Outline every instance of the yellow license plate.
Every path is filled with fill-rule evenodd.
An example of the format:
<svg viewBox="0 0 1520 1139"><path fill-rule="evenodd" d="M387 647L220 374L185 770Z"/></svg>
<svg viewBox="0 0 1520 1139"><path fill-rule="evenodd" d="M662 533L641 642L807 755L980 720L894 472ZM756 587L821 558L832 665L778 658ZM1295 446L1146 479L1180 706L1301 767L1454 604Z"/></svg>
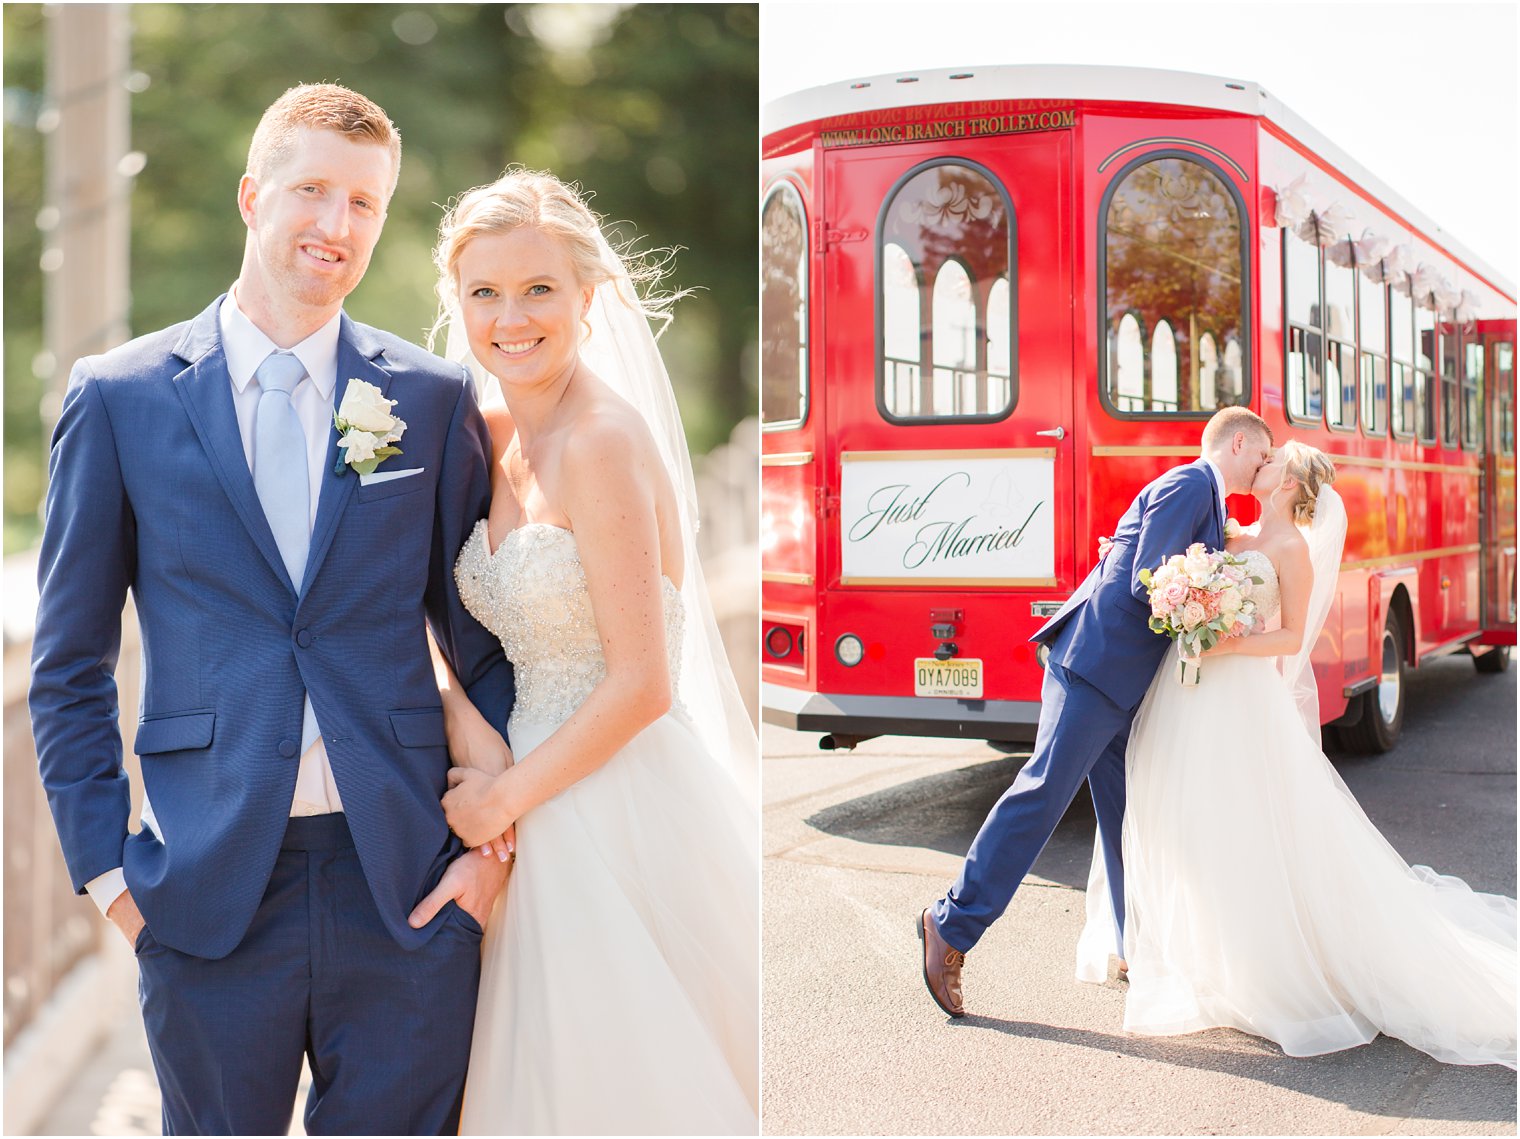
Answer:
<svg viewBox="0 0 1520 1139"><path fill-rule="evenodd" d="M957 658L944 661L931 658L915 658L914 665L915 696L981 699L983 695L983 663L981 659Z"/></svg>

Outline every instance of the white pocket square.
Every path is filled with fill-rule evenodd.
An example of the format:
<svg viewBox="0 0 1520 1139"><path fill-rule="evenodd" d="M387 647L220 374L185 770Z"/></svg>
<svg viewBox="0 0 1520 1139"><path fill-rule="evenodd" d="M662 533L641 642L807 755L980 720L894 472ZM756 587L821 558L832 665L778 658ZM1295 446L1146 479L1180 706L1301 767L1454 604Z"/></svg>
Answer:
<svg viewBox="0 0 1520 1139"><path fill-rule="evenodd" d="M426 468L414 468L405 470L381 471L360 475L360 485L370 485L416 475L423 473Z"/></svg>

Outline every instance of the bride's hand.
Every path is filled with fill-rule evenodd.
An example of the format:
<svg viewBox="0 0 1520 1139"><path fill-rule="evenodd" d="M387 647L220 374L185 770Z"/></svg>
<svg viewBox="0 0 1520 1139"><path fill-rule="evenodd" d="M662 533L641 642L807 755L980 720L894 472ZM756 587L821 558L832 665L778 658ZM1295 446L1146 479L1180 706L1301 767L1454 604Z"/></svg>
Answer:
<svg viewBox="0 0 1520 1139"><path fill-rule="evenodd" d="M480 845L478 851L483 857L494 857L503 862L510 862L515 861L515 823L510 826L500 835Z"/></svg>
<svg viewBox="0 0 1520 1139"><path fill-rule="evenodd" d="M473 769L490 776L500 775L515 762L511 751L501 734L471 706L460 714L445 716L445 729L448 748L454 766Z"/></svg>
<svg viewBox="0 0 1520 1139"><path fill-rule="evenodd" d="M1211 647L1203 652L1200 659L1210 657L1233 654L1245 638L1241 636L1232 636L1222 638Z"/></svg>
<svg viewBox="0 0 1520 1139"><path fill-rule="evenodd" d="M516 821L502 801L508 774L493 777L472 768L454 767L448 773L449 790L441 801L450 829L471 848L501 837Z"/></svg>

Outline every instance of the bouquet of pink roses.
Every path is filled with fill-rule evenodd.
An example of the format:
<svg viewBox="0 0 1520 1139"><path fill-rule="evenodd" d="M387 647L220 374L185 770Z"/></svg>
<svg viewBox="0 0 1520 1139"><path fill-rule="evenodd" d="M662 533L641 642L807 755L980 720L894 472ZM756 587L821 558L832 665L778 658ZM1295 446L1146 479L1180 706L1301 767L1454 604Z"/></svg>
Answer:
<svg viewBox="0 0 1520 1139"><path fill-rule="evenodd" d="M1148 588L1151 608L1150 628L1156 633L1171 636L1176 642L1182 665L1179 682L1190 685L1198 682L1197 657L1224 638L1249 634L1255 618L1256 604L1251 598L1253 587L1263 581L1247 572L1243 560L1220 551L1209 552L1202 543L1193 543L1184 554L1173 555L1155 570L1141 570L1137 578Z"/></svg>

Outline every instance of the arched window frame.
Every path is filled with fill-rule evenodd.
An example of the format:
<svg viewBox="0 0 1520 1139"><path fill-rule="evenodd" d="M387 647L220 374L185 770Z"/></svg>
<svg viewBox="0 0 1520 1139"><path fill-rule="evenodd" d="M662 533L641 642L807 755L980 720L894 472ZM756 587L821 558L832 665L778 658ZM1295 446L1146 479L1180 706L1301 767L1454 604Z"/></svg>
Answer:
<svg viewBox="0 0 1520 1139"><path fill-rule="evenodd" d="M1118 340L1118 329L1122 329L1124 320L1133 320L1136 330L1140 352L1139 366L1140 398L1143 401L1148 399L1150 388L1150 344L1155 330L1147 328L1144 314L1131 308L1121 316L1116 330L1115 339ZM1134 398L1133 393L1121 393L1127 398Z"/></svg>
<svg viewBox="0 0 1520 1139"><path fill-rule="evenodd" d="M990 423L1007 419L1017 406L1019 397L1018 304L1018 219L1011 199L1001 180L985 165L964 157L945 155L917 164L898 178L885 195L877 217L873 238L875 278L875 395L878 412L886 422L905 425L924 425L973 422ZM883 252L887 218L900 192L912 180L926 171L941 166L960 166L974 171L984 177L1000 196L1008 223L1009 344L1010 354L1009 397L1008 406L992 413L939 416L902 416L889 412L885 397L883 285ZM973 296L977 298L977 317L985 342L986 296L992 285L972 277ZM931 335L932 313L920 309L920 336ZM978 357L985 359L986 344L978 345ZM915 273L922 279L922 267L914 264ZM932 345L928 358L932 361Z"/></svg>
<svg viewBox="0 0 1520 1139"><path fill-rule="evenodd" d="M1161 402L1157 394L1158 380L1162 378L1157 364L1162 355L1159 345L1164 344L1168 347L1171 364L1169 379L1171 386L1172 403L1176 405L1174 412L1180 410L1181 386L1180 361L1176 350L1177 332L1168 318L1163 317L1155 325L1148 340L1144 342L1149 361L1147 372L1148 399L1154 405Z"/></svg>
<svg viewBox="0 0 1520 1139"><path fill-rule="evenodd" d="M937 271L933 286L929 288L929 316L931 384L937 382L939 369L943 366L934 358L939 348L938 339L932 328L933 322L939 319L939 291L947 269L954 264L965 279L969 293L973 319L971 372L986 374L986 335L987 317L985 297L991 286L977 280L968 261L958 253L947 256ZM952 402L960 404L959 381L951 379L951 389L955 393Z"/></svg>
<svg viewBox="0 0 1520 1139"><path fill-rule="evenodd" d="M880 407L885 407L887 380L885 369L886 352L885 339L886 249L890 243L878 240L876 252L876 293L878 337L877 362L878 375L877 400ZM920 266L914 263L910 254L900 246L894 245L902 255L913 281L913 302L915 311L916 327L912 340L918 346L920 377L922 372L923 344L926 334L926 320L931 318L932 310L925 308L925 280ZM898 418L918 421L919 416L902 416Z"/></svg>
<svg viewBox="0 0 1520 1139"><path fill-rule="evenodd" d="M800 185L791 177L781 176L762 195L760 215L761 232L763 237L765 213L774 198L789 193L793 198L802 218L804 251L802 260L803 274L800 284L803 306L802 331L804 350L800 360L799 391L800 415L795 419L762 423L762 433L796 430L806 424L811 410L811 350L813 342L811 324L813 307L810 288L812 268L812 233L806 198ZM764 252L762 248L761 255L763 264Z"/></svg>
<svg viewBox="0 0 1520 1139"><path fill-rule="evenodd" d="M1113 418L1127 420L1208 420L1215 412L1203 410L1124 412L1115 407L1109 395L1110 366L1108 347L1107 275L1108 219L1112 198L1129 174L1139 167L1164 158L1176 158L1195 163L1216 177L1227 189L1237 212L1241 279L1241 305L1239 321L1242 367L1241 406L1249 407L1254 393L1251 344L1252 281L1250 216L1240 189L1221 166L1194 151L1174 148L1165 148L1146 152L1132 159L1117 171L1104 190L1097 212L1096 273L1097 344L1098 358L1097 378L1099 399L1105 411ZM1147 384L1150 376L1149 352L1147 351ZM1222 343L1220 333L1214 330L1216 343Z"/></svg>
<svg viewBox="0 0 1520 1139"><path fill-rule="evenodd" d="M1209 383L1217 402L1219 370L1224 366L1224 352L1220 346L1220 338L1211 327L1206 326L1201 330L1197 349L1199 360L1200 383L1204 374L1205 346L1209 348L1213 371L1209 378ZM1201 392L1195 392L1201 404Z"/></svg>

